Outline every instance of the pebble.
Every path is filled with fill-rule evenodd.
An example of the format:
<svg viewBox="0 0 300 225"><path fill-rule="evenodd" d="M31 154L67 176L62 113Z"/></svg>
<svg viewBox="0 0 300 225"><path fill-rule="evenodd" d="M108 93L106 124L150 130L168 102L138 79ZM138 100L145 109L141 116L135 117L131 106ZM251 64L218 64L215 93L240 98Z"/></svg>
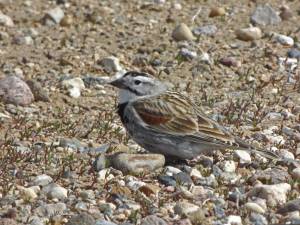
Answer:
<svg viewBox="0 0 300 225"><path fill-rule="evenodd" d="M262 198L267 200L267 205L271 207L275 207L279 204L283 204L286 202L287 198L287 194L291 189L291 185L287 183L282 183L278 184L270 185L265 185L259 184L255 186L248 192L248 196L251 197L257 197Z"/></svg>
<svg viewBox="0 0 300 225"><path fill-rule="evenodd" d="M273 36L274 39L279 43L285 46L293 46L294 44L294 39L288 36L280 34L276 34L276 32Z"/></svg>
<svg viewBox="0 0 300 225"><path fill-rule="evenodd" d="M70 96L74 98L77 98L81 96L81 92L85 87L84 83L82 79L78 77L74 78L68 79L62 81L62 86L68 90Z"/></svg>
<svg viewBox="0 0 300 225"><path fill-rule="evenodd" d="M18 225L18 224L14 219L8 218L0 218L0 225Z"/></svg>
<svg viewBox="0 0 300 225"><path fill-rule="evenodd" d="M30 104L34 101L34 97L29 87L24 81L19 78L15 76L8 76L0 80L0 100L1 100L6 103L10 103L16 105L26 106Z"/></svg>
<svg viewBox="0 0 300 225"><path fill-rule="evenodd" d="M250 211L262 214L266 213L265 212L265 211L261 206L254 202L248 202L243 206Z"/></svg>
<svg viewBox="0 0 300 225"><path fill-rule="evenodd" d="M147 185L144 185L138 189L140 191L146 195L147 196L156 195L158 194L160 190L159 186L150 184L145 184Z"/></svg>
<svg viewBox="0 0 300 225"><path fill-rule="evenodd" d="M218 184L218 183L214 174L212 174L206 177L203 177L195 180L194 182L196 185L200 185L212 187L216 187Z"/></svg>
<svg viewBox="0 0 300 225"><path fill-rule="evenodd" d="M27 36L18 35L14 37L13 42L14 44L21 45L33 45L34 43L33 39L31 38L33 37Z"/></svg>
<svg viewBox="0 0 300 225"><path fill-rule="evenodd" d="M174 9L179 11L182 10L182 5L179 3L174 3L173 5L172 3L172 8L174 8Z"/></svg>
<svg viewBox="0 0 300 225"><path fill-rule="evenodd" d="M30 221L30 225L44 225L44 223L41 218L37 217L38 216L35 216L31 217L29 221Z"/></svg>
<svg viewBox="0 0 300 225"><path fill-rule="evenodd" d="M193 182L191 178L188 174L184 172L179 172L181 173L174 174L173 176L177 183L179 183L181 185L189 185L193 184Z"/></svg>
<svg viewBox="0 0 300 225"><path fill-rule="evenodd" d="M294 48L292 49L291 49L287 52L287 56L291 58L293 58L300 59L300 51L298 49Z"/></svg>
<svg viewBox="0 0 300 225"><path fill-rule="evenodd" d="M107 73L115 72L119 72L123 70L120 64L119 59L113 56L109 56L111 57L107 57L102 59L98 62L104 69Z"/></svg>
<svg viewBox="0 0 300 225"><path fill-rule="evenodd" d="M59 202L61 203L51 204L47 204L40 206L34 210L37 215L41 217L50 217L56 215L60 215L64 214L67 209L67 208L66 204Z"/></svg>
<svg viewBox="0 0 300 225"><path fill-rule="evenodd" d="M195 179L202 178L203 177L201 173L198 169L194 168L193 167L189 173L191 178Z"/></svg>
<svg viewBox="0 0 300 225"><path fill-rule="evenodd" d="M291 174L294 179L300 179L300 168L296 168L292 170Z"/></svg>
<svg viewBox="0 0 300 225"><path fill-rule="evenodd" d="M234 215L229 215L227 218L227 224L232 225L242 225L242 220L240 216Z"/></svg>
<svg viewBox="0 0 300 225"><path fill-rule="evenodd" d="M209 17L213 17L222 16L226 14L226 10L222 7L214 7L210 9Z"/></svg>
<svg viewBox="0 0 300 225"><path fill-rule="evenodd" d="M155 215L150 215L148 216L147 216L141 220L141 225L168 225L168 223L167 222L160 218Z"/></svg>
<svg viewBox="0 0 300 225"><path fill-rule="evenodd" d="M176 181L172 176L164 175L159 175L158 178L159 181L166 186L175 186L177 185Z"/></svg>
<svg viewBox="0 0 300 225"><path fill-rule="evenodd" d="M44 22L46 25L50 25L59 24L64 17L64 11L59 7L57 7L52 9L47 12L44 18Z"/></svg>
<svg viewBox="0 0 300 225"><path fill-rule="evenodd" d="M261 5L257 6L257 7L251 16L250 21L254 24L266 26L267 25L276 25L280 23L281 22L281 18L280 17L272 7L267 4L263 5Z"/></svg>
<svg viewBox="0 0 300 225"><path fill-rule="evenodd" d="M173 176L175 174L182 172L181 170L175 167L170 166L166 166L164 169L164 173L169 176Z"/></svg>
<svg viewBox="0 0 300 225"><path fill-rule="evenodd" d="M66 224L67 225L95 225L96 223L95 219L90 215L86 213L82 213L78 215L73 215Z"/></svg>
<svg viewBox="0 0 300 225"><path fill-rule="evenodd" d="M299 211L300 209L300 199L299 198L289 201L280 207L277 211L277 213L284 214L295 211Z"/></svg>
<svg viewBox="0 0 300 225"><path fill-rule="evenodd" d="M256 170L255 174L248 180L253 183L254 183L258 180L264 183L272 184L276 184L281 183L288 182L291 178L288 172L284 170L277 168L268 168L264 170Z"/></svg>
<svg viewBox="0 0 300 225"><path fill-rule="evenodd" d="M262 38L262 33L260 28L256 27L251 27L249 28L245 28L237 30L235 33L237 37L237 39L244 41L252 41L257 40Z"/></svg>
<svg viewBox="0 0 300 225"><path fill-rule="evenodd" d="M295 158L294 154L286 149L280 149L279 153L278 151L279 155L280 156L282 157L282 159L287 160L294 160Z"/></svg>
<svg viewBox="0 0 300 225"><path fill-rule="evenodd" d="M30 202L32 202L38 197L35 191L33 190L35 189L30 188L26 188L22 187L21 189L20 187L20 193L23 200Z"/></svg>
<svg viewBox="0 0 300 225"><path fill-rule="evenodd" d="M263 215L255 213L251 213L250 218L251 224L256 225L267 225L269 224L267 220Z"/></svg>
<svg viewBox="0 0 300 225"><path fill-rule="evenodd" d="M288 20L292 18L293 16L292 10L286 5L283 5L280 9L281 11L279 15L280 16L282 20Z"/></svg>
<svg viewBox="0 0 300 225"><path fill-rule="evenodd" d="M187 216L192 213L195 212L200 209L200 207L194 204L187 202L177 202L175 206L174 207L174 212L179 215L182 216Z"/></svg>
<svg viewBox="0 0 300 225"><path fill-rule="evenodd" d="M87 211L88 209L88 207L86 203L84 202L78 202L77 204L76 202L75 209L78 211Z"/></svg>
<svg viewBox="0 0 300 225"><path fill-rule="evenodd" d="M41 174L43 175L39 175L32 181L32 185L37 186L44 186L49 184L54 180L51 177L45 174Z"/></svg>
<svg viewBox="0 0 300 225"><path fill-rule="evenodd" d="M1 26L12 27L14 26L14 23L12 19L8 16L4 14L0 11L0 24Z"/></svg>
<svg viewBox="0 0 300 225"><path fill-rule="evenodd" d="M50 184L48 185L43 187L43 192L45 192L48 198L52 199L56 199L63 200L67 198L68 197L68 193L67 189L64 188L56 184Z"/></svg>
<svg viewBox="0 0 300 225"><path fill-rule="evenodd" d="M186 48L182 48L181 50L180 48L179 55L181 56L185 59L187 60L191 60L197 58L197 52L193 51L190 51L190 50Z"/></svg>
<svg viewBox="0 0 300 225"><path fill-rule="evenodd" d="M214 25L207 25L205 26L197 27L192 30L193 34L196 36L206 35L207 36L214 36L218 30L218 28Z"/></svg>
<svg viewBox="0 0 300 225"><path fill-rule="evenodd" d="M226 172L230 173L235 172L236 168L235 162L231 160L232 161L225 161L223 165L223 171Z"/></svg>
<svg viewBox="0 0 300 225"><path fill-rule="evenodd" d="M96 221L95 225L116 225L118 224L109 221L103 220L99 220L97 221Z"/></svg>
<svg viewBox="0 0 300 225"><path fill-rule="evenodd" d="M71 149L74 150L78 150L82 152L84 152L87 147L88 146L86 146L77 139L75 138L70 139L68 138L60 138L59 141L59 146L65 148Z"/></svg>
<svg viewBox="0 0 300 225"><path fill-rule="evenodd" d="M241 66L241 62L235 58L233 57L224 57L220 59L220 63L228 67L239 67Z"/></svg>
<svg viewBox="0 0 300 225"><path fill-rule="evenodd" d="M113 167L125 173L137 174L144 173L148 173L156 170L163 167L165 163L165 158L163 155L159 154L135 154L119 153L121 154L116 154L112 157L111 162Z"/></svg>
<svg viewBox="0 0 300 225"><path fill-rule="evenodd" d="M105 154L100 154L95 160L93 163L93 167L95 171L99 172L99 171L104 169L108 167L110 163L109 164L109 159L107 158Z"/></svg>
<svg viewBox="0 0 300 225"><path fill-rule="evenodd" d="M240 160L238 161L242 164L251 163L251 157L250 153L246 152L248 151L241 150L237 150L235 151L234 152L234 156L235 156Z"/></svg>
<svg viewBox="0 0 300 225"><path fill-rule="evenodd" d="M84 190L82 191L81 191L79 196L83 199L81 200L90 200L95 199L95 195L93 190Z"/></svg>
<svg viewBox="0 0 300 225"><path fill-rule="evenodd" d="M40 83L34 80L27 80L26 82L27 84L30 88L34 96L34 99L37 101L50 102L50 98L48 92L42 87Z"/></svg>
<svg viewBox="0 0 300 225"><path fill-rule="evenodd" d="M73 17L70 15L66 15L66 17L65 15L61 21L60 20L60 25L66 27L67 27L73 24Z"/></svg>
<svg viewBox="0 0 300 225"><path fill-rule="evenodd" d="M193 34L187 25L183 23L182 23L175 27L175 28L172 33L172 36L175 41L191 41L195 39L195 36L194 38Z"/></svg>
<svg viewBox="0 0 300 225"><path fill-rule="evenodd" d="M127 184L127 185L131 190L136 191L143 186L147 185L146 184L145 182L133 180L131 182L130 180Z"/></svg>
<svg viewBox="0 0 300 225"><path fill-rule="evenodd" d="M111 214L115 209L116 211L116 206L114 204L110 203L100 203L98 206L100 211L104 213L105 214Z"/></svg>

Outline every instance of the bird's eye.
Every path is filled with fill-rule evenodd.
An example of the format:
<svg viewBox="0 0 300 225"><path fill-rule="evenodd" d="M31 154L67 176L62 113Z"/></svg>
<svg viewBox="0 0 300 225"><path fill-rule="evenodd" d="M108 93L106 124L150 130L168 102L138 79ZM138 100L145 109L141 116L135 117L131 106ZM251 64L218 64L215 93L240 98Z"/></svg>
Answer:
<svg viewBox="0 0 300 225"><path fill-rule="evenodd" d="M139 80L135 80L134 84L135 82L135 85L138 85L142 82Z"/></svg>

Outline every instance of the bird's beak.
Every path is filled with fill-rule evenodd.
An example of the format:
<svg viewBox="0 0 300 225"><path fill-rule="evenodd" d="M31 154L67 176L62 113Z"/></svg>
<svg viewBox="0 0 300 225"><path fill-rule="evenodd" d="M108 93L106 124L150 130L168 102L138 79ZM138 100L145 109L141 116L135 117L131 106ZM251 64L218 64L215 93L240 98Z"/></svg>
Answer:
<svg viewBox="0 0 300 225"><path fill-rule="evenodd" d="M109 84L118 88L124 88L124 85L121 78L120 78L113 80L109 82Z"/></svg>

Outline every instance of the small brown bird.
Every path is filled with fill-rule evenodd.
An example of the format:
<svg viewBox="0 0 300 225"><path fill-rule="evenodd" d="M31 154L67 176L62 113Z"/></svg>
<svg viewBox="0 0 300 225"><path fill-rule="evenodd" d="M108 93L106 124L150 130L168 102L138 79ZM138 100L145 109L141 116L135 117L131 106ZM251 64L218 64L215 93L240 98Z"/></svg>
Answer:
<svg viewBox="0 0 300 225"><path fill-rule="evenodd" d="M223 127L207 116L187 97L177 92L169 91L164 83L145 73L132 71L126 73L121 77L111 82L110 84L120 89L119 96L118 113L124 126L132 139L145 149L149 151L166 155L181 159L192 159L202 154L210 154L213 150L236 149L257 153L270 159L278 159L277 155L270 151L256 148L248 144L241 139L232 135Z"/></svg>

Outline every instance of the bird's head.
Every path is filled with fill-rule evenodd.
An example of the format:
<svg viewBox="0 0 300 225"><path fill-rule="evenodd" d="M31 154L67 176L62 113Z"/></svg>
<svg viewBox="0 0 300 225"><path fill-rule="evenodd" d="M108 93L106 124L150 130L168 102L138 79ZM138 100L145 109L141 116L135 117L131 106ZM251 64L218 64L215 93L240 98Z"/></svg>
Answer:
<svg viewBox="0 0 300 225"><path fill-rule="evenodd" d="M119 98L119 99L121 103L127 101L132 100L141 96L149 96L153 95L158 94L165 91L167 89L166 85L157 79L150 75L146 73L139 72L133 71L129 71L131 72L126 72L123 76L114 80L110 82L110 84L120 89Z"/></svg>

